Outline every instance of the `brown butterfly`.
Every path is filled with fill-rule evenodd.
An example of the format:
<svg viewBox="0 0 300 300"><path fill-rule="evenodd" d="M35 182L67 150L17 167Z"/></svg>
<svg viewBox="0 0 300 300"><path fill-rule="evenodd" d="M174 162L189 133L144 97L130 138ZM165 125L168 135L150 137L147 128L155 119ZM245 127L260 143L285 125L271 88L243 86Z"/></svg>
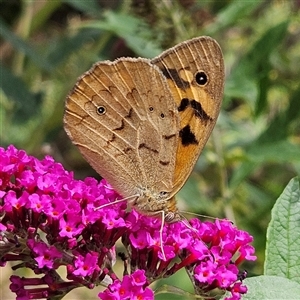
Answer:
<svg viewBox="0 0 300 300"><path fill-rule="evenodd" d="M221 49L215 40L209 37L199 37L181 43L171 48L152 60L141 58L122 58L112 62L108 61L98 62L80 78L67 98L64 119L65 129L70 138L93 168L112 185L114 189L139 211L148 215L161 214L166 221L171 222L182 219L176 207L175 195L182 187L193 169L198 157L207 141L216 122L220 109L224 83L224 67Z"/></svg>

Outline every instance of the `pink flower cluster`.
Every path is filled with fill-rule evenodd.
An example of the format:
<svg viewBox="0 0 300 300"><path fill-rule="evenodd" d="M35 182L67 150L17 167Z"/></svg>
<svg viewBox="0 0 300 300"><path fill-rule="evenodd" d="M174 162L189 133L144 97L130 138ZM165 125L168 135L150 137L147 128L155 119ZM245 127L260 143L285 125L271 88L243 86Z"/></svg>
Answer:
<svg viewBox="0 0 300 300"><path fill-rule="evenodd" d="M116 199L122 199L103 179L99 184L95 179L87 178L83 181L75 180L72 173L67 171L50 157L40 160L28 155L22 150L10 146L6 150L0 147L0 212L2 216L0 227L0 262L3 267L7 261L21 262L13 268L30 268L37 274L45 274L38 278L20 278L12 275L10 288L17 295L17 299L40 299L64 295L74 288L82 286L92 288L100 284L108 286L107 290L99 294L100 299L154 299L153 292L148 285L159 278L170 276L182 268L186 268L193 279L196 293L208 296L212 290L228 291L232 294L227 299L239 299L247 290L239 279L238 265L245 260L255 260L254 249L249 243L253 240L248 233L236 229L229 221L203 222L195 219L187 226L185 222L178 222L164 225L161 239L161 219L142 215L133 210L128 213L126 201L116 203ZM113 270L116 259L115 244L121 238L127 254L122 253L124 264L124 274L127 274L129 263L131 275L125 275L121 281ZM56 271L61 266L65 266L67 271L67 280L62 279Z"/></svg>
<svg viewBox="0 0 300 300"><path fill-rule="evenodd" d="M131 275L125 275L122 281L116 279L113 284L110 285L108 289L101 293L99 293L99 298L105 300L119 299L120 300L133 299L137 299L150 300L154 299L154 294L151 289L147 287L147 279L145 275L145 270L137 270Z"/></svg>

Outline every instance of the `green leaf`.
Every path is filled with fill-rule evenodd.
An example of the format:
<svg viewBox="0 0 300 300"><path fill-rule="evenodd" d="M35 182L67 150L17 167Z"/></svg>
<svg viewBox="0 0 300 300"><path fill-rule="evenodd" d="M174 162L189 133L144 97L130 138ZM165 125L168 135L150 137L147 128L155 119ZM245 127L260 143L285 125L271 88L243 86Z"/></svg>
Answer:
<svg viewBox="0 0 300 300"><path fill-rule="evenodd" d="M106 11L104 15L104 21L93 21L85 23L84 27L95 28L107 30L124 39L126 42L129 48L142 57L152 58L160 54L162 50L152 41L154 40L151 36L151 29L141 20L132 16L114 12L112 11Z"/></svg>
<svg viewBox="0 0 300 300"><path fill-rule="evenodd" d="M220 30L225 30L223 29L237 22L237 20L241 20L242 18L246 18L252 13L254 9L256 9L258 5L262 5L260 1L243 1L238 0L234 1L231 1L229 5L228 5L216 16L216 20L207 27L206 32L209 35L213 35Z"/></svg>
<svg viewBox="0 0 300 300"><path fill-rule="evenodd" d="M286 35L287 30L289 21L285 21L278 24L268 29L254 45L246 57L248 61L255 71L259 71L261 72L256 74L256 78L260 78L262 76L261 73L263 71L261 68L269 58L270 54L275 50L282 41Z"/></svg>
<svg viewBox="0 0 300 300"><path fill-rule="evenodd" d="M251 48L246 55L239 60L229 76L225 86L225 94L228 96L241 98L247 101L252 108L252 109L257 111L257 107L265 108L267 103L261 103L257 101L266 101L265 97L262 96L266 93L259 88L267 89L268 87L260 84L267 77L271 67L269 60L271 54L279 45L285 36L289 22L283 22L273 27L269 28ZM264 81L265 84L269 82Z"/></svg>
<svg viewBox="0 0 300 300"><path fill-rule="evenodd" d="M242 163L235 171L230 181L230 187L233 188L237 187L257 166L269 162L300 162L300 148L298 144L289 142L287 139L289 134L289 128L293 122L298 122L300 115L300 110L298 109L300 94L300 88L297 88L290 98L289 105L286 110L275 116L269 123L267 128L260 135L256 140L248 142L248 146L244 146L247 160Z"/></svg>
<svg viewBox="0 0 300 300"><path fill-rule="evenodd" d="M177 300L184 299L195 299L195 295L192 293L190 293L174 286L168 285L164 284L166 285L161 285L160 287L155 290L155 299L157 300L161 299L166 300L172 300L179 299ZM160 295L163 294L163 297L157 295Z"/></svg>
<svg viewBox="0 0 300 300"><path fill-rule="evenodd" d="M248 290L247 294L243 295L242 300L262 300L273 299L271 300L277 299L284 300L299 299L300 291L300 285L297 283L288 279L276 276L258 276L254 277L248 278L242 282L247 286Z"/></svg>
<svg viewBox="0 0 300 300"><path fill-rule="evenodd" d="M296 143L292 143L287 140L289 133L289 128L293 122L299 122L300 114L299 106L300 90L299 86L290 97L289 105L286 110L275 116L269 123L267 128L260 135L256 140L248 142L248 146L244 146L246 160L237 168L235 170L230 181L229 186L234 189L259 165L263 165L267 162L300 162L300 146Z"/></svg>
<svg viewBox="0 0 300 300"><path fill-rule="evenodd" d="M261 144L257 143L247 150L247 155L250 160L256 163L277 162L288 162L290 163L294 161L296 162L300 162L300 148L298 144L293 144L288 141L284 140L279 142Z"/></svg>
<svg viewBox="0 0 300 300"><path fill-rule="evenodd" d="M190 299L194 299L194 297L189 297L194 294L194 290L191 282L184 269L181 269L170 277L164 278L158 281L155 287L155 300L175 300Z"/></svg>
<svg viewBox="0 0 300 300"><path fill-rule="evenodd" d="M68 59L70 55L76 51L79 51L83 47L85 43L89 42L94 39L99 39L99 30L91 29L85 29L80 30L75 36L69 37L63 36L58 39L54 41L48 46L47 51L47 57L49 62L55 67L62 63L67 59Z"/></svg>
<svg viewBox="0 0 300 300"><path fill-rule="evenodd" d="M291 163L294 162L300 162L300 148L298 144L293 144L285 140L277 142L271 143L260 144L256 141L247 149L245 149L246 156L247 160L242 163L238 168L236 168L230 180L229 185L231 189L234 189L246 178L259 166L264 165L268 162L276 163L283 162Z"/></svg>
<svg viewBox="0 0 300 300"><path fill-rule="evenodd" d="M272 218L267 231L267 235L266 258L264 268L264 273L267 275L275 275L285 277L297 282L300 283L300 202L300 185L299 178L297 177L292 179L278 199L272 210Z"/></svg>
<svg viewBox="0 0 300 300"><path fill-rule="evenodd" d="M16 76L9 70L0 64L1 70L0 83L0 87L9 100L9 101L13 102L12 113L12 120L16 123L21 124L29 119L34 117L38 112L40 108L41 95L31 93L28 88L24 82L21 78Z"/></svg>
<svg viewBox="0 0 300 300"><path fill-rule="evenodd" d="M32 21L30 31L32 33L41 28L45 25L53 13L57 10L62 6L62 2L61 0L57 0L55 1L47 1L43 2L43 5L39 7L37 11L36 10ZM36 3L32 3L32 7L33 7L37 4Z"/></svg>
<svg viewBox="0 0 300 300"><path fill-rule="evenodd" d="M253 171L259 164L258 162L248 161L244 162L234 171L234 172L229 182L229 186L231 190L233 190L238 187L238 186L249 174L253 172Z"/></svg>
<svg viewBox="0 0 300 300"><path fill-rule="evenodd" d="M260 136L257 141L258 144L260 144L268 142L273 143L280 140L287 138L288 134L289 127L293 121L298 122L300 117L299 101L300 97L300 87L298 87L291 96L289 100L289 105L287 109L274 117L269 123L266 129Z"/></svg>
<svg viewBox="0 0 300 300"><path fill-rule="evenodd" d="M101 9L97 0L80 1L68 0L64 0L63 2L68 4L72 7L86 13L92 15L98 15Z"/></svg>
<svg viewBox="0 0 300 300"><path fill-rule="evenodd" d="M260 39L254 46L254 51L248 54L248 62L256 65L257 76L260 81L259 83L260 87L260 94L257 100L256 105L256 115L262 114L262 113L267 106L267 92L271 83L269 80L268 75L271 69L271 65L269 61L270 56L273 51L278 49L278 46L283 40L286 36L289 21L285 21L269 29Z"/></svg>
<svg viewBox="0 0 300 300"><path fill-rule="evenodd" d="M44 70L49 72L52 71L53 67L42 55L35 51L35 49L28 44L23 40L15 35L11 30L9 30L4 21L0 18L0 35L8 42L12 44L15 49L23 53L27 56L39 67Z"/></svg>
<svg viewBox="0 0 300 300"><path fill-rule="evenodd" d="M246 59L242 57L238 64L239 65L235 67L232 72L226 80L225 84L224 95L234 98L245 99L250 106L254 109L256 99L257 99L259 93L256 78L252 76L253 72L248 62L242 62Z"/></svg>
<svg viewBox="0 0 300 300"><path fill-rule="evenodd" d="M298 87L293 93L290 98L289 105L285 117L286 115L286 124L290 124L291 121L299 121L300 115L299 103L300 95L300 84Z"/></svg>

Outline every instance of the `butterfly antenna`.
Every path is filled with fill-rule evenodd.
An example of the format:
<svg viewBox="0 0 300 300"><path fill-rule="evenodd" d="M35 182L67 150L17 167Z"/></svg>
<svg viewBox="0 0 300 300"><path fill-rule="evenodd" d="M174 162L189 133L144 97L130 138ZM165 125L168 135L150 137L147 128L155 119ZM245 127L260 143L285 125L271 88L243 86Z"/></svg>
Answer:
<svg viewBox="0 0 300 300"><path fill-rule="evenodd" d="M105 207L113 205L121 202L126 201L129 199L131 199L137 197L138 197L138 195L134 195L132 196L131 196L124 198L116 200L115 201L104 204L96 208L94 208L94 211L96 211Z"/></svg>
<svg viewBox="0 0 300 300"><path fill-rule="evenodd" d="M180 215L182 216L184 220L187 220L186 216L185 218L183 214L185 214L194 216L210 219L215 220L219 219L218 218L205 215L194 213L186 211L180 211Z"/></svg>
<svg viewBox="0 0 300 300"><path fill-rule="evenodd" d="M180 213L180 215L182 218L183 219L182 222L187 228L194 232L198 239L205 245L206 245L199 235L199 231L198 233L197 229L193 228L190 224L186 217ZM211 254L212 256L215 261L215 258L212 252ZM218 218L214 218L212 219L216 219ZM196 215L198 214L193 214Z"/></svg>
<svg viewBox="0 0 300 300"><path fill-rule="evenodd" d="M191 230L198 235L198 231L193 227L191 226L188 220L182 213L181 211L180 213L179 213L182 218L182 222L187 228Z"/></svg>

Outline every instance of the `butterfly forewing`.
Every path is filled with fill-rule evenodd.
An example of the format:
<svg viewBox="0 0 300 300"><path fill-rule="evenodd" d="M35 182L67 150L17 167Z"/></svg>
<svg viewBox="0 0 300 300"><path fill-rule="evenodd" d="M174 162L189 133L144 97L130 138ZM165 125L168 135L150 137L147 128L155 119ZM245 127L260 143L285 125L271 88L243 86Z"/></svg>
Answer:
<svg viewBox="0 0 300 300"><path fill-rule="evenodd" d="M174 177L174 193L178 192L190 174L195 164L197 159L208 139L217 119L220 109L223 91L224 81L224 67L222 53L218 44L212 39L208 37L199 37L180 44L166 51L151 61L154 65L158 66L162 73L166 78L178 110L180 119L179 140L176 156L176 167Z"/></svg>

